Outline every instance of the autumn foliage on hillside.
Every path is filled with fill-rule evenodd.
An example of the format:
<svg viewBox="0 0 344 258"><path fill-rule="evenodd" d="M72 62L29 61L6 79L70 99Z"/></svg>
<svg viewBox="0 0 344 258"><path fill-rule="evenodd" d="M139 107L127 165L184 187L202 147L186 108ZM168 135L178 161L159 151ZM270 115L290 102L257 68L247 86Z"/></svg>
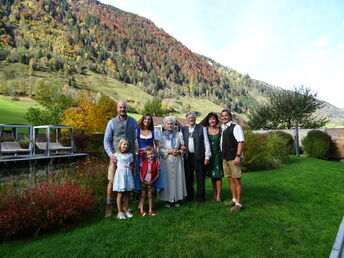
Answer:
<svg viewBox="0 0 344 258"><path fill-rule="evenodd" d="M223 72L222 68L210 61L192 52L173 37L154 25L150 20L99 2L95 0L77 0L73 1L61 0L4 0L0 10L0 56L0 61L23 63L29 65L30 71L41 70L58 72L67 78L70 86L74 86L72 78L74 74L85 74L89 71L108 75L121 81L137 85L150 94L160 97L173 97L177 95L186 95L194 97L207 98L215 103L225 105L231 103L233 110L239 112L244 112L250 104L247 87L255 88L254 81L230 70L230 74ZM255 91L251 97L256 95Z"/></svg>

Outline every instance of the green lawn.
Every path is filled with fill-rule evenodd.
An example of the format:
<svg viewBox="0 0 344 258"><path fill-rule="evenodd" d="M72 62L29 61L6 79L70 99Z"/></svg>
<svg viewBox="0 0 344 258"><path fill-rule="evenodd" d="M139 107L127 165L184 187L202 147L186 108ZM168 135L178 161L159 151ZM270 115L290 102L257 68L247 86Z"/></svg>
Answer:
<svg viewBox="0 0 344 258"><path fill-rule="evenodd" d="M344 163L331 162L307 158L292 157L288 165L278 169L243 174L244 192L243 202L246 208L241 212L236 214L230 213L223 203L219 204L211 201L211 187L208 179L207 184L207 200L204 204L186 203L178 208L164 208L162 202L157 202L156 217L141 217L135 209L133 219L122 221L115 219L103 219L103 213L99 213L75 228L45 235L34 240L14 241L0 245L0 255L6 257L118 257L148 256L165 257L277 257L328 257L335 239L339 225L342 219L344 207ZM223 197L229 198L229 187L224 181ZM138 203L133 203L130 207L135 208Z"/></svg>
<svg viewBox="0 0 344 258"><path fill-rule="evenodd" d="M29 107L35 107L39 106L36 101L26 100L17 100L13 101L10 97L0 95L0 124L6 123L4 124L15 123L28 124L28 122L24 117L24 116L26 112Z"/></svg>

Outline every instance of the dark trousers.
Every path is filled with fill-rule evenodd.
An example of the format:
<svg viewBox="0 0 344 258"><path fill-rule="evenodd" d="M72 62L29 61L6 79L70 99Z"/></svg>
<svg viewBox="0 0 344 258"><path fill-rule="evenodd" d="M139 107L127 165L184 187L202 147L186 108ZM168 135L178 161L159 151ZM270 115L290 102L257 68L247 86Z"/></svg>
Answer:
<svg viewBox="0 0 344 258"><path fill-rule="evenodd" d="M184 164L185 172L185 176L187 192L187 200L189 200L190 201L194 199L194 188L193 184L194 180L194 173L196 174L197 186L196 200L201 202L205 200L205 175L206 173L204 163L204 158L200 159L196 159L194 154L193 153L189 153L187 158L185 159Z"/></svg>

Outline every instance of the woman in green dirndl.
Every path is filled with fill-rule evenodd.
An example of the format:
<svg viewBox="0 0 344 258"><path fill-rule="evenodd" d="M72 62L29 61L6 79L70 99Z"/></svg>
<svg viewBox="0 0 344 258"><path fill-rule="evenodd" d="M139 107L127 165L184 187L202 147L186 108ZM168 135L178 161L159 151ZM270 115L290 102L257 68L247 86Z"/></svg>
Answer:
<svg viewBox="0 0 344 258"><path fill-rule="evenodd" d="M210 143L212 156L211 157L210 163L207 168L207 176L211 177L214 194L214 200L221 203L221 194L222 182L223 172L221 152L220 146L221 134L221 127L218 126L219 120L217 113L212 112L207 115L206 120L207 129L209 141Z"/></svg>

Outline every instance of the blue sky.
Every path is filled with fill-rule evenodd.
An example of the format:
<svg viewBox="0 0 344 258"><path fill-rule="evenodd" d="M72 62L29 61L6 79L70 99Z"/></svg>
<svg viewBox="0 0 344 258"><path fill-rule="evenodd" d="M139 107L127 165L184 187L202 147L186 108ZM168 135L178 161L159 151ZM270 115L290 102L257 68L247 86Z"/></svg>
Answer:
<svg viewBox="0 0 344 258"><path fill-rule="evenodd" d="M151 20L158 26L184 44L192 51L209 57L244 74L248 73L253 78L284 88L291 89L295 86L304 85L318 93L318 98L326 101L338 107L344 108L344 0L255 0L175 0L171 1L157 0L100 0L102 2L145 17Z"/></svg>

